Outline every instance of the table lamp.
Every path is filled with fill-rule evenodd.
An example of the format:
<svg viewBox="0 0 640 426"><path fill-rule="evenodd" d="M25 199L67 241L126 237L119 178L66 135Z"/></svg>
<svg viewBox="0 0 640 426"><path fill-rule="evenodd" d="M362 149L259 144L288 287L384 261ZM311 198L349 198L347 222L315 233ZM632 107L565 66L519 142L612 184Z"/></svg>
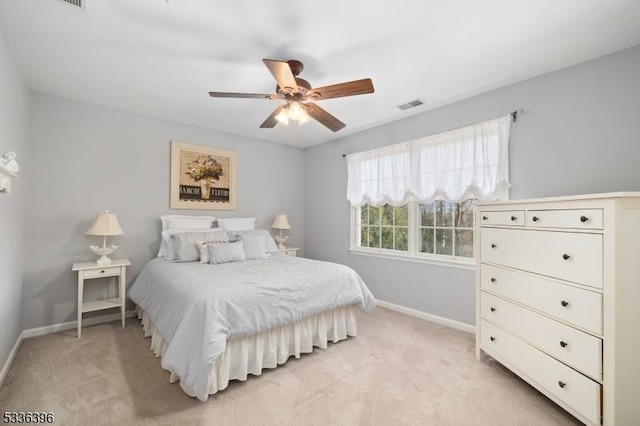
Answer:
<svg viewBox="0 0 640 426"><path fill-rule="evenodd" d="M91 245L90 248L93 252L101 257L97 261L97 265L106 265L111 263L111 259L107 257L119 247L114 245L107 246L106 243L107 236L123 235L124 233L118 222L117 216L109 211L105 211L97 214L92 226L84 233L87 235L94 235L103 236L103 243L102 247Z"/></svg>
<svg viewBox="0 0 640 426"><path fill-rule="evenodd" d="M278 245L278 249L285 249L285 242L289 237L282 235L282 229L291 229L290 225L288 221L287 215L283 213L279 213L276 217L272 225L272 229L279 229L280 231L279 236L275 236L274 239Z"/></svg>

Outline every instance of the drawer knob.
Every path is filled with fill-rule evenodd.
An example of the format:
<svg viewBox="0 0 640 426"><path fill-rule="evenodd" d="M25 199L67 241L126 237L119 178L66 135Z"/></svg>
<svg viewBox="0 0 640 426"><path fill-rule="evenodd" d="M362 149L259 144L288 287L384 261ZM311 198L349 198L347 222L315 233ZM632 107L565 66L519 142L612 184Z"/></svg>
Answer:
<svg viewBox="0 0 640 426"><path fill-rule="evenodd" d="M487 219L488 221L488 217L486 216L482 216L482 220L486 221Z"/></svg>
<svg viewBox="0 0 640 426"><path fill-rule="evenodd" d="M566 387L566 383L562 382L563 381L558 381L558 385L561 389L562 388Z"/></svg>
<svg viewBox="0 0 640 426"><path fill-rule="evenodd" d="M569 258L571 257L567 254L563 254L562 258L565 260L571 259Z"/></svg>
<svg viewBox="0 0 640 426"><path fill-rule="evenodd" d="M532 219L533 222L536 222L540 219L536 216L533 216Z"/></svg>
<svg viewBox="0 0 640 426"><path fill-rule="evenodd" d="M105 273L105 270L101 270L101 273Z"/></svg>
<svg viewBox="0 0 640 426"><path fill-rule="evenodd" d="M511 216L511 221L516 221L517 219L517 217L515 216Z"/></svg>
<svg viewBox="0 0 640 426"><path fill-rule="evenodd" d="M492 342L496 340L497 339L493 336L491 336L490 339Z"/></svg>
<svg viewBox="0 0 640 426"><path fill-rule="evenodd" d="M583 223L588 221L589 220L588 217L584 216L581 216L580 219L581 222Z"/></svg>
<svg viewBox="0 0 640 426"><path fill-rule="evenodd" d="M497 248L497 245L493 243L491 244L491 248Z"/></svg>
<svg viewBox="0 0 640 426"><path fill-rule="evenodd" d="M493 312L497 311L496 310L496 308L494 307L490 307L490 311Z"/></svg>
<svg viewBox="0 0 640 426"><path fill-rule="evenodd" d="M492 277L491 276L490 280L493 284L494 283L498 280L496 278Z"/></svg>
<svg viewBox="0 0 640 426"><path fill-rule="evenodd" d="M563 307L567 307L569 304L570 303L564 300L563 301L562 299L561 304Z"/></svg>
<svg viewBox="0 0 640 426"><path fill-rule="evenodd" d="M560 341L560 346L563 348L567 347L568 343L563 341Z"/></svg>

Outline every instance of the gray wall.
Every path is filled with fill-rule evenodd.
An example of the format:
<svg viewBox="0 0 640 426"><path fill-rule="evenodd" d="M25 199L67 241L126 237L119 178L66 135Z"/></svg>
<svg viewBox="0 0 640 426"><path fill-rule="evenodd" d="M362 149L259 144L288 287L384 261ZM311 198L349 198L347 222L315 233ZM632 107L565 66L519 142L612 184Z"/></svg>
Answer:
<svg viewBox="0 0 640 426"><path fill-rule="evenodd" d="M304 187L302 183L304 155L301 149L229 135L214 131L136 115L36 92L31 96L29 175L29 207L26 217L25 253L29 259L25 266L24 309L24 329L76 320L76 275L70 271L73 261L96 259L87 247L101 239L84 235L97 212L107 209L116 213L125 235L114 238L113 242L120 246L113 257L128 257L132 262L127 281L132 281L147 261L156 256L158 250L161 214L211 214L221 217L238 217L257 216L257 227L269 229L275 215L281 211L287 212L293 229L289 232L291 245L303 247L304 243ZM236 211L188 210L169 210L170 157L170 140L236 150L238 172L238 197ZM90 280L87 298L96 297L105 284Z"/></svg>
<svg viewBox="0 0 640 426"><path fill-rule="evenodd" d="M10 194L0 194L0 370L6 361L10 352L22 331L22 293L23 277L22 273L23 259L23 239L24 215L26 210L27 190L26 177L29 171L26 162L28 156L27 144L29 96L3 35L0 34L0 155L7 151L14 151L18 156L17 160L21 166L20 176L12 181Z"/></svg>
<svg viewBox="0 0 640 426"><path fill-rule="evenodd" d="M395 143L499 116L517 109L524 109L524 114L512 128L510 150L511 199L602 192L640 190L640 46L509 86L306 150L305 155L305 232L307 257L344 263L356 269L379 299L468 324L475 324L474 271L353 255L349 253L349 206L346 200L346 160L340 155Z"/></svg>

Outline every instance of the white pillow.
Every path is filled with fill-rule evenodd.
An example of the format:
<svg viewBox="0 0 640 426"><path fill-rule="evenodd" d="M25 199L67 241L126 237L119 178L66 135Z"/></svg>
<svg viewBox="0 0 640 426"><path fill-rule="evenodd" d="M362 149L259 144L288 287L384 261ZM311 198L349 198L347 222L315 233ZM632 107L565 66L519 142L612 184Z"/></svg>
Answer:
<svg viewBox="0 0 640 426"><path fill-rule="evenodd" d="M227 231L241 231L254 230L256 225L256 217L251 217L249 218L218 218L217 221L219 227Z"/></svg>
<svg viewBox="0 0 640 426"><path fill-rule="evenodd" d="M268 257L267 251L266 242L263 235L259 235L246 233L241 237L246 260L259 259L264 259Z"/></svg>
<svg viewBox="0 0 640 426"><path fill-rule="evenodd" d="M219 243L209 244L207 245L209 252L209 263L214 264L233 262L240 262L245 261L245 257L242 240L237 242Z"/></svg>
<svg viewBox="0 0 640 426"><path fill-rule="evenodd" d="M212 228L215 222L215 217L213 216L176 215L161 215L161 221L162 227L161 232L172 229L181 230L203 229ZM164 238L161 237L161 241L157 257L166 257L168 250L167 244Z"/></svg>
<svg viewBox="0 0 640 426"><path fill-rule="evenodd" d="M201 240L197 241L197 246L200 252L200 263L209 263L209 254L208 245L211 244L229 243L228 235L226 238L215 239L211 240ZM226 231L221 230L221 232L225 232L226 236Z"/></svg>
<svg viewBox="0 0 640 426"><path fill-rule="evenodd" d="M212 230L195 230L192 232L179 232L175 233L170 237L173 241L173 246L175 253L175 257L177 261L186 262L191 262L200 260L200 252L198 242L205 239L214 241L217 240L228 240L228 235L224 230L218 229Z"/></svg>
<svg viewBox="0 0 640 426"><path fill-rule="evenodd" d="M256 230L242 231L238 231L234 232L230 231L228 233L230 238L234 238L241 239L246 235L255 235L260 236L264 239L267 252L278 252L278 249L274 240L268 230L262 229L254 229Z"/></svg>
<svg viewBox="0 0 640 426"><path fill-rule="evenodd" d="M200 240L217 239L221 232L226 232L219 229L211 229L204 229L200 230L188 229L187 230L181 229L177 229L167 230L162 232L162 239L165 245L166 249L164 256L166 260L175 260L177 256L176 254L175 241L173 236L177 234L183 234L188 235L184 238L189 238L193 240L195 250L197 250L195 243Z"/></svg>

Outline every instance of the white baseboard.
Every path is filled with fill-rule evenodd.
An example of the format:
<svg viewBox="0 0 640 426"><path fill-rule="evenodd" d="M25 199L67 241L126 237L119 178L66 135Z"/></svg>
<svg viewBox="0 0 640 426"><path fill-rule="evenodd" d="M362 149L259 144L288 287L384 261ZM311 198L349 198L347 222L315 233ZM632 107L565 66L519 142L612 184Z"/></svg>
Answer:
<svg viewBox="0 0 640 426"><path fill-rule="evenodd" d="M381 300L377 300L377 306L402 313L425 320L474 334L475 334L475 326L427 313Z"/></svg>
<svg viewBox="0 0 640 426"><path fill-rule="evenodd" d="M27 338L45 335L73 329L77 328L77 321L71 321L69 322L55 324L48 326L34 328L22 331L23 338ZM116 313L84 319L82 321L82 326L89 326L108 322L115 321L120 319L120 313ZM128 318L132 317L136 314L132 311L125 311L125 317Z"/></svg>
<svg viewBox="0 0 640 426"><path fill-rule="evenodd" d="M3 384L6 376L10 368L19 348L24 340L24 330L18 337L11 351L0 372L0 388Z"/></svg>
<svg viewBox="0 0 640 426"><path fill-rule="evenodd" d="M18 350L23 342L25 338L35 337L73 329L77 328L77 321L71 321L69 322L61 323L48 326L34 328L22 331L13 347L0 372L0 385L1 387L16 355ZM120 318L120 313L116 313L85 319L83 319L83 327L93 325L119 320ZM128 318L135 316L134 311L125 311L125 317Z"/></svg>

